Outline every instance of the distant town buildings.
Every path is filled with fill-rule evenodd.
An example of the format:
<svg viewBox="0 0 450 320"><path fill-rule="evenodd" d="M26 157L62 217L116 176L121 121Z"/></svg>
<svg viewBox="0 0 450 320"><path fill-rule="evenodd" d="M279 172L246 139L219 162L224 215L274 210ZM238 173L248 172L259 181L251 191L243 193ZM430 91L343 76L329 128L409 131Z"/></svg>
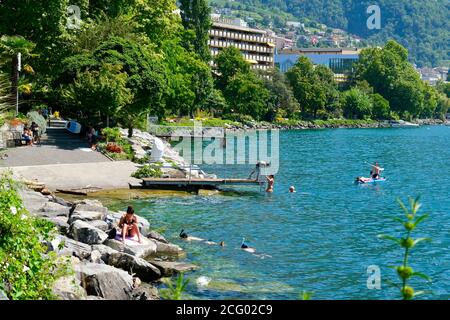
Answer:
<svg viewBox="0 0 450 320"><path fill-rule="evenodd" d="M242 53L243 57L251 64L253 69L260 69L265 70L274 67L275 40L271 31L249 28L243 19L226 19L216 16L212 16L212 27L209 32L209 45L212 57L215 57L222 49L232 46L238 48Z"/></svg>
<svg viewBox="0 0 450 320"><path fill-rule="evenodd" d="M336 81L341 82L345 82L347 79L347 75L352 71L353 65L359 58L360 50L356 48L292 48L288 49L277 50L275 57L275 66L278 67L281 72L287 72L297 61L302 56L307 56L314 64L327 66L334 72Z"/></svg>
<svg viewBox="0 0 450 320"><path fill-rule="evenodd" d="M434 86L435 85L440 81L447 81L448 78L449 68L444 67L440 67L432 68L424 67L426 68L416 68L417 72L419 73L422 80L429 83L429 84Z"/></svg>

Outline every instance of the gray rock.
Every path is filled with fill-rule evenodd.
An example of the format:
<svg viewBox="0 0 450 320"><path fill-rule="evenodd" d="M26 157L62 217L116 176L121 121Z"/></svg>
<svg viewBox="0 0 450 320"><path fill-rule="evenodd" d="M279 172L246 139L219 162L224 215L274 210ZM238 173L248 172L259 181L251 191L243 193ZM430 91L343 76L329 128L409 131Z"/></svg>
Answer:
<svg viewBox="0 0 450 320"><path fill-rule="evenodd" d="M87 296L86 300L105 300L104 298L97 296L93 296L89 295L91 296Z"/></svg>
<svg viewBox="0 0 450 320"><path fill-rule="evenodd" d="M89 221L88 223L93 226L105 232L109 229L108 223L104 222L106 221L99 220L95 220L93 221Z"/></svg>
<svg viewBox="0 0 450 320"><path fill-rule="evenodd" d="M180 255L184 254L184 252L182 248L177 245L168 243L164 243L153 239L149 239L156 244L156 255Z"/></svg>
<svg viewBox="0 0 450 320"><path fill-rule="evenodd" d="M133 291L132 295L134 300L159 300L160 298L157 288L156 288L151 285L147 283L142 283L139 287L134 290Z"/></svg>
<svg viewBox="0 0 450 320"><path fill-rule="evenodd" d="M69 225L67 222L67 218L63 216L58 216L54 217L44 217L44 219L49 221L53 223L58 229L60 233L65 234L67 233L69 229Z"/></svg>
<svg viewBox="0 0 450 320"><path fill-rule="evenodd" d="M61 300L86 300L86 292L83 287L82 288L79 281L74 274L70 276L67 276L59 278L54 282L52 289L53 293Z"/></svg>
<svg viewBox="0 0 450 320"><path fill-rule="evenodd" d="M114 253L116 253L120 252L108 246L102 244L100 245L92 245L92 249L97 251L100 253L102 261L106 263L107 263L110 255Z"/></svg>
<svg viewBox="0 0 450 320"><path fill-rule="evenodd" d="M69 215L70 208L57 203L51 202L46 202L39 210L39 215L46 217L50 217L63 216L68 217Z"/></svg>
<svg viewBox="0 0 450 320"><path fill-rule="evenodd" d="M70 215L68 223L70 224L75 221L78 220L87 221L100 220L104 220L105 216L106 215L102 212L94 211L81 211L77 209Z"/></svg>
<svg viewBox="0 0 450 320"><path fill-rule="evenodd" d="M91 253L89 260L89 262L93 263L102 264L105 262L102 259L102 255L99 251L95 250L94 249Z"/></svg>
<svg viewBox="0 0 450 320"><path fill-rule="evenodd" d="M1 290L0 291L0 301L5 300L9 300L6 294Z"/></svg>
<svg viewBox="0 0 450 320"><path fill-rule="evenodd" d="M154 261L152 260L149 262L160 270L163 277L169 277L173 275L179 273L183 272L182 273L194 270L198 268L198 266L191 264L179 262L158 261Z"/></svg>
<svg viewBox="0 0 450 320"><path fill-rule="evenodd" d="M108 260L108 264L113 266L127 271L138 277L143 281L149 282L161 278L161 273L159 269L143 259L124 253L117 252L110 255Z"/></svg>
<svg viewBox="0 0 450 320"><path fill-rule="evenodd" d="M26 190L18 190L19 194L22 200L23 200L24 206L30 213L37 213L44 205L44 204L48 202L47 198L41 194L37 192Z"/></svg>
<svg viewBox="0 0 450 320"><path fill-rule="evenodd" d="M131 300L132 296L131 294L133 287L133 277L126 272L108 265L102 264L87 263L85 264L80 264L75 266L75 270L79 276L88 296L97 296L109 300Z"/></svg>
<svg viewBox="0 0 450 320"><path fill-rule="evenodd" d="M104 242L109 236L103 231L93 226L86 222L79 220L77 220L70 225L69 234L72 238L81 242L88 244L100 244Z"/></svg>
<svg viewBox="0 0 450 320"><path fill-rule="evenodd" d="M72 211L93 211L101 213L104 215L108 212L108 209L102 205L102 203L96 200L84 200L80 202L76 202L74 205L74 210Z"/></svg>
<svg viewBox="0 0 450 320"><path fill-rule="evenodd" d="M141 234L145 235L149 233L150 229L150 224L148 220L146 218L136 215L138 220L138 223Z"/></svg>
<svg viewBox="0 0 450 320"><path fill-rule="evenodd" d="M153 239L163 243L169 243L162 235L155 231L150 230L146 236L147 236L147 238Z"/></svg>
<svg viewBox="0 0 450 320"><path fill-rule="evenodd" d="M143 243L141 244L131 245L125 244L121 241L116 240L114 239L110 239L106 240L104 244L120 252L126 253L135 256L139 258L145 258L152 255L156 253L157 248L156 243L142 236Z"/></svg>
<svg viewBox="0 0 450 320"><path fill-rule="evenodd" d="M92 250L90 246L81 242L77 241L61 235L57 235L55 239L51 241L51 245L50 250L55 252L59 255L66 255L71 256L73 255L81 259L85 259L89 258ZM64 247L59 250L60 243Z"/></svg>
<svg viewBox="0 0 450 320"><path fill-rule="evenodd" d="M52 201L61 205L68 207L70 209L73 205L73 203L67 201L62 198L53 196L53 197Z"/></svg>

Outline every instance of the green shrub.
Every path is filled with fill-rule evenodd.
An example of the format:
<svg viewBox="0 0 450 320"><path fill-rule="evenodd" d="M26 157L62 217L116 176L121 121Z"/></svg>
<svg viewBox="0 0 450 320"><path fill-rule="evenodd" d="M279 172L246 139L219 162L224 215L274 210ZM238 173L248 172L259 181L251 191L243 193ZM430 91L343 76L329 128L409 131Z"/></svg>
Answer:
<svg viewBox="0 0 450 320"><path fill-rule="evenodd" d="M164 280L165 284L169 287L167 289L163 289L160 291L163 298L163 299L168 300L181 300L183 296L183 293L186 289L187 284L188 286L189 280L189 279L184 280L184 276L183 273L180 273L177 278L175 285L172 283L172 279L166 279Z"/></svg>
<svg viewBox="0 0 450 320"><path fill-rule="evenodd" d="M138 179L147 178L161 178L163 173L161 169L156 165L144 165L144 166L140 168L135 172L131 176Z"/></svg>
<svg viewBox="0 0 450 320"><path fill-rule="evenodd" d="M0 182L0 289L4 291L10 299L25 299L29 300L42 299L54 299L51 288L57 274L56 254L52 253L46 254L46 248L41 242L51 240L56 232L55 226L46 221L30 216L24 207L17 190L18 186L12 179L10 173L1 175Z"/></svg>
<svg viewBox="0 0 450 320"><path fill-rule="evenodd" d="M102 134L105 138L107 142L118 142L119 139L121 139L121 134L119 128L105 128L102 130Z"/></svg>

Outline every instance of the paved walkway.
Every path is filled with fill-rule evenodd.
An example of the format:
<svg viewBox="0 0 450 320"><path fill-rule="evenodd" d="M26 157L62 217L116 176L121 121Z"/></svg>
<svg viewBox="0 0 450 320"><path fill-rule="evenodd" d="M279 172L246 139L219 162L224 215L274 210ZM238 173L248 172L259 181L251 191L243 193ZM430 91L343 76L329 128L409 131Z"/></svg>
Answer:
<svg viewBox="0 0 450 320"><path fill-rule="evenodd" d="M58 128L48 128L47 133L42 138L42 144L34 147L26 146L8 149L5 153L9 156L4 160L0 160L0 167L13 167L37 165L59 164L82 163L102 162L109 161L103 154L93 151L88 147L88 142L75 135L70 134L67 130Z"/></svg>
<svg viewBox="0 0 450 320"><path fill-rule="evenodd" d="M64 129L56 128L49 128L47 134L43 137L41 146L29 147L19 147L6 150L8 157L4 160L0 160L0 172L11 169L16 178L30 180L36 179L52 190L61 189L80 189L90 187L95 187L103 189L114 189L129 188L128 183L141 181L131 177L132 173L137 170L137 165L129 161L111 161L101 153L95 152L88 148L87 142L75 135L71 134Z"/></svg>

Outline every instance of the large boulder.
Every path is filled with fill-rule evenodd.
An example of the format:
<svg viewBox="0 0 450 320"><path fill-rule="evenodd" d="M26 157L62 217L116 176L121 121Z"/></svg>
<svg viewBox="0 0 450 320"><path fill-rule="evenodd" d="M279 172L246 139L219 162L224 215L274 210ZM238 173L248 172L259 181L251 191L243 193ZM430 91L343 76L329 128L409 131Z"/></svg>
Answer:
<svg viewBox="0 0 450 320"><path fill-rule="evenodd" d="M30 213L34 214L38 212L49 200L46 197L39 193L32 191L27 190L23 189L25 190L20 190L18 191L20 196L23 201L24 206Z"/></svg>
<svg viewBox="0 0 450 320"><path fill-rule="evenodd" d="M97 250L93 250L91 253L89 260L89 262L94 263L101 264L105 263L102 259L102 254Z"/></svg>
<svg viewBox="0 0 450 320"><path fill-rule="evenodd" d="M49 201L44 204L39 210L39 215L45 217L53 217L60 216L67 217L69 216L70 208L54 202Z"/></svg>
<svg viewBox="0 0 450 320"><path fill-rule="evenodd" d="M99 252L102 260L105 263L107 263L110 255L114 253L116 253L120 252L108 246L101 244L99 245L92 245L92 249Z"/></svg>
<svg viewBox="0 0 450 320"><path fill-rule="evenodd" d="M70 225L69 235L74 239L82 242L88 244L100 244L104 242L109 236L103 231L93 226L86 222L79 220L77 220Z"/></svg>
<svg viewBox="0 0 450 320"><path fill-rule="evenodd" d="M175 274L179 273L183 273L194 270L198 268L196 265L180 262L159 261L155 261L151 260L150 263L156 267L161 271L163 277L169 277Z"/></svg>
<svg viewBox="0 0 450 320"><path fill-rule="evenodd" d="M133 291L132 295L134 300L158 300L160 299L159 294L157 288L154 287L150 284L146 283L142 283L134 290Z"/></svg>
<svg viewBox="0 0 450 320"><path fill-rule="evenodd" d="M120 252L126 253L135 256L139 258L145 258L152 255L156 253L157 249L156 243L144 237L142 237L143 244L138 243L131 245L115 239L110 239L106 240L104 244Z"/></svg>
<svg viewBox="0 0 450 320"><path fill-rule="evenodd" d="M86 300L86 292L83 287L82 288L79 281L74 274L70 276L65 276L57 279L54 283L52 287L53 292L59 299L64 300Z"/></svg>
<svg viewBox="0 0 450 320"><path fill-rule="evenodd" d="M168 243L164 243L153 239L149 239L156 244L156 255L160 256L161 255L171 255L180 256L184 254L184 252L182 248L177 245Z"/></svg>
<svg viewBox="0 0 450 320"><path fill-rule="evenodd" d="M131 300L132 296L131 293L133 289L133 277L125 271L121 270L105 264L86 263L84 264L75 265L75 271L78 275L84 288L89 296L97 296L109 300Z"/></svg>
<svg viewBox="0 0 450 320"><path fill-rule="evenodd" d="M102 220L94 220L92 221L88 221L89 224L105 232L109 229L108 223Z"/></svg>
<svg viewBox="0 0 450 320"><path fill-rule="evenodd" d="M169 243L162 235L155 231L151 230L147 233L146 237L152 239L159 241L163 243Z"/></svg>
<svg viewBox="0 0 450 320"><path fill-rule="evenodd" d="M108 211L109 210L105 207L103 205L100 201L96 200L89 200L85 199L87 200L78 201L74 203L72 212L73 211L93 211L102 213L105 216Z"/></svg>
<svg viewBox="0 0 450 320"><path fill-rule="evenodd" d="M55 225L58 229L60 233L65 234L67 233L69 229L69 225L67 222L67 218L63 216L57 216L53 217L44 217L44 219L49 221Z"/></svg>
<svg viewBox="0 0 450 320"><path fill-rule="evenodd" d="M161 278L161 273L159 269L143 259L124 253L117 252L110 255L108 260L108 264L113 266L127 271L134 274L142 280L148 282Z"/></svg>
<svg viewBox="0 0 450 320"><path fill-rule="evenodd" d="M76 209L70 216L68 222L70 224L77 220L85 221L104 220L105 216L105 213L97 211L83 211Z"/></svg>
<svg viewBox="0 0 450 320"><path fill-rule="evenodd" d="M55 251L58 255L69 256L75 256L81 259L86 259L90 257L92 251L91 246L75 240L69 238L61 235L57 235L52 241L47 244L50 251Z"/></svg>

